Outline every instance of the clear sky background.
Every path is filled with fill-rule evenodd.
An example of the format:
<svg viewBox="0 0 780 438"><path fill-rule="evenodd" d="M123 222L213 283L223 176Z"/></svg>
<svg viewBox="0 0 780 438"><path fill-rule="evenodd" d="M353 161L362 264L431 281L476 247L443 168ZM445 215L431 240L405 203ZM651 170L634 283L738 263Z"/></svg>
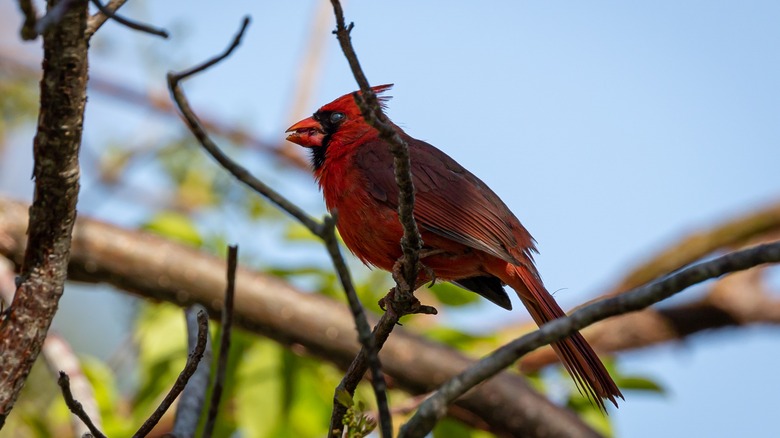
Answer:
<svg viewBox="0 0 780 438"><path fill-rule="evenodd" d="M690 232L780 199L780 3L771 1L547 2L391 2L352 1L345 5L347 20L356 22L352 38L365 71L372 84L395 83L388 115L410 134L438 146L479 176L500 195L539 242L539 270L565 309L597 296L631 266ZM291 121L290 106L317 2L213 2L201 1L130 2L124 13L172 30L170 42L138 34L110 22L94 41L93 74L112 77L143 89L163 90L165 71L184 67L223 50L246 13L255 20L238 53L214 70L186 83L194 106L226 120L237 120L260 137L279 142ZM624 372L651 376L669 390L666 396L627 394L627 401L610 415L620 437L767 436L773 430L780 396L780 337L777 328L753 328L694 337L684 343L622 355ZM323 72L317 77L315 98L302 115L357 87L331 32L332 18L321 38L326 39ZM139 131L144 115L113 117L103 112L101 98L93 96L88 106L86 141L107 136L136 138L151 134ZM528 317L522 310L507 312L484 304L476 313L451 315L448 321L481 330ZM293 177L284 188L314 214L325 209L312 179ZM0 189L24 196L30 167L10 166L0 163ZM120 221L133 224L133 212L125 212ZM150 65L141 58L151 54L158 60ZM263 170L262 157L249 166ZM117 218L109 209L95 214Z"/></svg>

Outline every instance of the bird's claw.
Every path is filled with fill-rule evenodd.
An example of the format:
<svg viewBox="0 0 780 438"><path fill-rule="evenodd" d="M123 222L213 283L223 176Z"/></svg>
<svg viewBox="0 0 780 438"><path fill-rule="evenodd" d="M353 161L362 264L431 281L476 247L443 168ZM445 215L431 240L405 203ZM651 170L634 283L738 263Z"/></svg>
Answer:
<svg viewBox="0 0 780 438"><path fill-rule="evenodd" d="M435 315L438 313L437 309L432 306L424 305L413 295L408 295L409 299L402 298L397 295L399 295L396 288L392 288L385 297L381 298L378 302L379 307L386 312L390 311L396 313L399 317L409 314L424 314Z"/></svg>

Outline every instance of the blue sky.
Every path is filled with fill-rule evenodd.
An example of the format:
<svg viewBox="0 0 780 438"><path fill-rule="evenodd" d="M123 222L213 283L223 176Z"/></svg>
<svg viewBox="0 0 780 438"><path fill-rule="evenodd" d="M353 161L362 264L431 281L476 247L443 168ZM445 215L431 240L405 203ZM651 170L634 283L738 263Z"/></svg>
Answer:
<svg viewBox="0 0 780 438"><path fill-rule="evenodd" d="M780 3L768 1L538 2L451 3L402 1L390 2L351 1L346 6L347 21L354 21L353 41L368 78L374 84L395 82L388 115L412 135L435 145L462 163L497 191L539 242L538 269L565 309L596 296L627 269L685 234L780 199L780 57ZM109 22L93 44L103 55L94 59L93 71L140 87L163 90L165 70L181 68L223 49L247 12L255 20L237 54L216 69L186 84L194 105L227 120L237 120L264 139L278 140L291 120L290 106L316 2L133 2L123 11L174 31L170 42L136 34ZM666 398L629 394L621 409L610 414L620 436L761 436L771 427L780 388L776 373L780 352L777 328L753 328L732 333L699 336L683 343L625 355L622 361L625 370L653 376L670 390ZM332 35L332 18L323 37L326 49L314 99L304 114L357 87ZM475 329L487 329L485 322L508 322L528 318L524 311L504 312L486 305L477 313L453 318ZM88 121L95 120L89 140L111 130L137 136L135 121L101 123L99 96L90 101ZM290 185L296 199L314 213L324 210L313 181L299 178ZM155 66L140 62L140 53L159 55Z"/></svg>

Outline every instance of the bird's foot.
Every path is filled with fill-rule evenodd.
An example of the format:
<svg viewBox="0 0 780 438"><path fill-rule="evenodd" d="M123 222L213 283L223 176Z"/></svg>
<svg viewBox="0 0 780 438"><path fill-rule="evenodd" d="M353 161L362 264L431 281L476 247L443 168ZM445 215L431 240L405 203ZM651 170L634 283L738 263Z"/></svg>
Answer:
<svg viewBox="0 0 780 438"><path fill-rule="evenodd" d="M412 294L402 294L398 293L397 288L393 287L385 297L381 298L378 302L379 307L384 311L389 311L395 313L399 317L410 314L424 314L437 315L437 309L432 306L424 305Z"/></svg>

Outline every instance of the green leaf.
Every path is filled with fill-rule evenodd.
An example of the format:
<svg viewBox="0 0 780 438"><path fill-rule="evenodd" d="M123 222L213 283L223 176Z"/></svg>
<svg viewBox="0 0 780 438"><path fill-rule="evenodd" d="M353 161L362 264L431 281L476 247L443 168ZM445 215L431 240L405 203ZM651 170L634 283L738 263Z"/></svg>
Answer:
<svg viewBox="0 0 780 438"><path fill-rule="evenodd" d="M484 342L493 339L489 336L480 336L466 333L450 327L436 325L438 326L433 326L425 331L426 337L436 341L462 349L468 349L478 342Z"/></svg>
<svg viewBox="0 0 780 438"><path fill-rule="evenodd" d="M203 244L203 240L193 222L189 217L175 212L161 212L141 227L142 229L153 232L172 239L195 247L199 247Z"/></svg>
<svg viewBox="0 0 780 438"><path fill-rule="evenodd" d="M127 416L121 414L120 403L120 395L117 386L114 374L107 364L95 358L89 357L80 358L82 370L92 386L95 399L101 415L103 427L102 430L107 436L120 436L132 434L137 425L133 424Z"/></svg>
<svg viewBox="0 0 780 438"><path fill-rule="evenodd" d="M346 407L350 407L354 405L354 401L352 397L346 389L340 388L335 393L336 400L341 404Z"/></svg>
<svg viewBox="0 0 780 438"><path fill-rule="evenodd" d="M439 422L437 423L433 431L433 438L472 438L472 430L464 424L449 418L444 418Z"/></svg>
<svg viewBox="0 0 780 438"><path fill-rule="evenodd" d="M648 378L640 376L619 376L614 379L619 387L624 390L636 390L652 392L662 394L666 394L665 388L658 383Z"/></svg>
<svg viewBox="0 0 780 438"><path fill-rule="evenodd" d="M310 230L300 223L296 222L291 222L287 227L284 236L285 239L292 241L308 242L312 242L321 243L321 239L312 233Z"/></svg>
<svg viewBox="0 0 780 438"><path fill-rule="evenodd" d="M136 323L135 340L138 350L139 387L135 396L135 402L133 406L133 416L135 420L143 422L156 407L160 400L167 392L185 365L188 354L186 343L186 329L184 313L181 308L168 304L143 304Z"/></svg>
<svg viewBox="0 0 780 438"><path fill-rule="evenodd" d="M430 291L441 303L452 306L462 306L478 302L480 298L478 294L466 290L448 282L437 282L434 286L429 289Z"/></svg>

